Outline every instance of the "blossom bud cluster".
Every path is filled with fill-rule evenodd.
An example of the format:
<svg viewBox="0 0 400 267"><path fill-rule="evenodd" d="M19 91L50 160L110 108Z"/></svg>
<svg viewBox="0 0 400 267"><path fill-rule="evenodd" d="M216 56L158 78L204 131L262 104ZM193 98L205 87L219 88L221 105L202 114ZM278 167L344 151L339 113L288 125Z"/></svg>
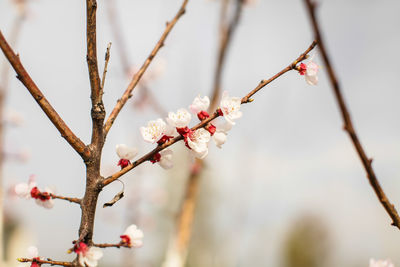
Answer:
<svg viewBox="0 0 400 267"><path fill-rule="evenodd" d="M32 175L29 179L28 183L21 183L17 184L14 188L16 195L22 198L28 199L32 198L35 199L37 204L45 208L50 209L54 206L54 202L52 198L51 199L51 194L53 193L51 189L47 187L42 191L38 188L35 180L35 176Z"/></svg>

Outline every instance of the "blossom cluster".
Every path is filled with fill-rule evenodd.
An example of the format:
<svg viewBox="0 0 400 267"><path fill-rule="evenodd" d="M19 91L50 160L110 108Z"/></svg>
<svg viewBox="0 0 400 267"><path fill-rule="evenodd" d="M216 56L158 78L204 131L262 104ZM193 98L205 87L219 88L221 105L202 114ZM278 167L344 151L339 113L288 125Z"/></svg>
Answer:
<svg viewBox="0 0 400 267"><path fill-rule="evenodd" d="M140 132L145 142L160 145L179 135L183 137L185 145L194 157L201 159L205 158L208 153L208 145L211 138L219 149L226 142L227 136L227 132L235 125L235 121L243 115L240 110L241 102L241 98L237 97L230 97L228 93L224 92L220 102L220 106L217 110L219 116L225 117L225 123L215 124L209 122L203 127L196 129L189 128L189 124L192 119L192 114L196 115L200 121L204 121L210 117L207 111L211 102L207 96L201 97L200 95L195 98L189 107L190 113L186 108L181 108L174 112L169 112L165 121L161 118L149 121L146 126L141 127ZM122 169L131 164L131 160L137 155L137 148L130 148L123 144L116 145L116 152L120 159L118 164ZM154 154L150 160L153 163L157 163L165 169L173 168L173 163L172 159L173 153L171 149L166 149Z"/></svg>
<svg viewBox="0 0 400 267"><path fill-rule="evenodd" d="M31 175L29 179L28 183L18 183L14 188L16 195L22 198L28 199L32 198L35 199L37 204L45 208L50 209L54 206L54 202L51 196L52 192L53 193L51 189L47 187L45 189L41 191L37 186L34 175Z"/></svg>
<svg viewBox="0 0 400 267"><path fill-rule="evenodd" d="M301 63L298 67L298 71L300 75L304 75L305 77L306 82L311 85L317 85L318 81L318 77L317 75L319 70L319 66L313 61L314 56L313 55L307 63Z"/></svg>

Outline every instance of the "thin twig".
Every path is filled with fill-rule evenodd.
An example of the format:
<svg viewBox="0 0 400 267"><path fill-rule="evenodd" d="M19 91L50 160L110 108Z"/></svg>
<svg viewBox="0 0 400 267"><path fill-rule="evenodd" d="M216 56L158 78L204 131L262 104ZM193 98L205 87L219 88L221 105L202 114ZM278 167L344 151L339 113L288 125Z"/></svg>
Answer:
<svg viewBox="0 0 400 267"><path fill-rule="evenodd" d="M116 180L120 177L134 168L147 161L151 159L157 153L161 151L184 138L182 136L178 136L174 138L163 144L158 146L151 151L123 169L116 173L106 178L102 182L103 187L111 183ZM304 53L303 53L294 61L290 65L279 72L269 79L267 80L263 80L259 83L255 89L242 98L241 103L243 104L248 103L254 100L249 98L261 89L282 75L291 70L296 69L296 64L297 64L306 59L308 53L316 46L317 42L315 40L307 49ZM206 126L210 122L219 116L218 110L209 116L210 117L202 121L192 128L193 131Z"/></svg>
<svg viewBox="0 0 400 267"><path fill-rule="evenodd" d="M50 259L45 260L39 259L20 258L19 258L17 260L20 262L24 263L29 262L35 262L39 264L39 265L44 264L49 264L53 266L54 265L60 266L64 266L71 267L75 265L71 262L54 261Z"/></svg>
<svg viewBox="0 0 400 267"><path fill-rule="evenodd" d="M243 0L235 0L236 2L235 10L234 15L231 20L227 27L226 17L227 9L228 8L227 1L222 1L222 8L220 22L220 39L218 55L217 60L217 65L215 73L213 87L213 91L210 104L210 110L215 110L217 103L221 90L221 86L222 74L227 52L233 35L236 29L240 19L243 7Z"/></svg>
<svg viewBox="0 0 400 267"><path fill-rule="evenodd" d="M18 55L15 54L0 31L0 47L17 74L17 78L21 81L28 90L44 112L53 124L58 130L63 138L66 139L73 149L79 153L83 159L89 158L90 152L87 148L85 144L73 133L59 115L54 109L33 81L21 63Z"/></svg>
<svg viewBox="0 0 400 267"><path fill-rule="evenodd" d="M66 197L53 194L50 194L50 197L53 199L57 199L64 200L68 201L72 203L81 204L81 199L77 198Z"/></svg>
<svg viewBox="0 0 400 267"><path fill-rule="evenodd" d="M105 56L105 63L102 77L101 86L101 94L105 93L104 92L105 79L106 77L107 69L110 57L110 51L112 43L110 42L107 47L106 53Z"/></svg>
<svg viewBox="0 0 400 267"><path fill-rule="evenodd" d="M111 247L119 248L124 247L128 248L132 247L128 245L120 242L121 243L113 244L106 243L100 244L93 244L94 247L105 248L113 248Z"/></svg>
<svg viewBox="0 0 400 267"><path fill-rule="evenodd" d="M319 43L319 47L324 63L324 65L327 71L337 103L339 107L344 124L344 129L348 134L351 140L367 174L368 180L380 202L393 221L392 225L400 229L400 218L393 204L389 200L383 190L378 180L372 167L372 159L368 158L364 149L356 133L347 107L344 100L338 80L329 58L322 38L317 20L315 14L316 4L310 0L304 0L311 20L315 37Z"/></svg>
<svg viewBox="0 0 400 267"><path fill-rule="evenodd" d="M164 32L150 54L145 61L142 66L139 70L134 76L128 87L125 91L122 97L118 101L116 105L111 113L108 118L104 126L105 135L107 134L116 118L123 107L127 101L131 96L133 90L136 86L152 61L155 56L160 49L164 44L164 42L168 35L179 19L185 12L185 10L188 0L184 0L179 10L171 22L167 22L165 31Z"/></svg>

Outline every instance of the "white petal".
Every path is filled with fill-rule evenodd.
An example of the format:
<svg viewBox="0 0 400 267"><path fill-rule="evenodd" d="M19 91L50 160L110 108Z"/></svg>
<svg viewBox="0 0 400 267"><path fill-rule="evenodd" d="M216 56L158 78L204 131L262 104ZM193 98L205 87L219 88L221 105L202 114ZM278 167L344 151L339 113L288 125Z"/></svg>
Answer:
<svg viewBox="0 0 400 267"><path fill-rule="evenodd" d="M119 144L117 145L116 146L116 152L120 159L124 159L131 160L137 155L138 151L138 149L136 148L131 148L127 146L124 144Z"/></svg>
<svg viewBox="0 0 400 267"><path fill-rule="evenodd" d="M200 159L204 159L208 154L208 147L207 149L200 152L198 152L192 149L191 151L190 149L191 154L197 158Z"/></svg>
<svg viewBox="0 0 400 267"><path fill-rule="evenodd" d="M316 75L311 76L306 74L305 77L306 82L311 85L317 85L318 81L318 76Z"/></svg>
<svg viewBox="0 0 400 267"><path fill-rule="evenodd" d="M191 119L191 115L186 109L182 108L175 113L169 111L167 121L173 127L181 128L185 127L190 123Z"/></svg>
<svg viewBox="0 0 400 267"><path fill-rule="evenodd" d="M38 248L34 246L30 246L30 248L29 246L27 250L28 252L28 256L29 258L33 258L38 257Z"/></svg>
<svg viewBox="0 0 400 267"><path fill-rule="evenodd" d="M14 190L16 194L20 197L25 198L29 198L30 196L30 192L29 187L27 183L20 183L16 185L15 184Z"/></svg>
<svg viewBox="0 0 400 267"><path fill-rule="evenodd" d="M207 95L202 98L201 99L200 95L194 99L192 104L190 105L189 109L190 109L192 113L196 114L202 111L206 111L208 109L210 102L210 101Z"/></svg>
<svg viewBox="0 0 400 267"><path fill-rule="evenodd" d="M98 261L99 259L103 257L103 254L102 249L95 247L91 247L87 253L87 258L88 256L89 255L91 259Z"/></svg>
<svg viewBox="0 0 400 267"><path fill-rule="evenodd" d="M159 162L158 163L161 167L165 169L169 169L173 167L173 163L172 158L173 158L173 154L172 150L167 149L160 152L161 158Z"/></svg>
<svg viewBox="0 0 400 267"><path fill-rule="evenodd" d="M142 247L143 245L143 241L141 240L133 240L131 243L133 247L138 248Z"/></svg>
<svg viewBox="0 0 400 267"><path fill-rule="evenodd" d="M213 136L213 139L217 147L221 148L222 145L226 142L227 136L225 133L221 132L215 132Z"/></svg>

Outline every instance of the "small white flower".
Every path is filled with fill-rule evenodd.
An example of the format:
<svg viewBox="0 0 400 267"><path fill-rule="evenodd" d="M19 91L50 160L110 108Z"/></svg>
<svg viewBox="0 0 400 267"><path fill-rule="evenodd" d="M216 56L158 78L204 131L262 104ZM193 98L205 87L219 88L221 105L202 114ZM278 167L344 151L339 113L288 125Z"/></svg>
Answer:
<svg viewBox="0 0 400 267"><path fill-rule="evenodd" d="M226 121L234 125L235 123L234 121L242 116L242 112L240 110L241 102L241 98L237 97L230 97L227 91L226 90L223 94L220 104L220 107L224 117Z"/></svg>
<svg viewBox="0 0 400 267"><path fill-rule="evenodd" d="M39 253L38 255L38 248L34 246L30 246L30 248L29 246L27 250L28 254L28 258L34 258L38 257Z"/></svg>
<svg viewBox="0 0 400 267"><path fill-rule="evenodd" d="M312 61L311 61L306 64L307 68L305 75L305 79L308 84L313 85L317 85L318 81L318 77L317 75L319 68L319 66L315 63Z"/></svg>
<svg viewBox="0 0 400 267"><path fill-rule="evenodd" d="M221 148L224 143L225 143L227 138L227 134L224 132L216 131L213 136L213 139L215 143L218 148Z"/></svg>
<svg viewBox="0 0 400 267"><path fill-rule="evenodd" d="M142 240L144 236L143 232L139 229L137 227L135 224L132 224L126 229L123 235L121 235L122 242L127 244L132 247L137 248L141 247L143 244L143 240Z"/></svg>
<svg viewBox="0 0 400 267"><path fill-rule="evenodd" d="M195 157L202 159L208 154L208 143L210 139L211 136L209 132L203 128L200 128L195 131L191 132L188 134L187 143Z"/></svg>
<svg viewBox="0 0 400 267"><path fill-rule="evenodd" d="M54 200L51 198L44 200L39 199L41 198L36 198L35 203L36 201L36 204L43 207L47 209L50 209L54 207ZM51 189L47 187L46 187L44 191L40 192L43 194L48 193L46 194L50 194L49 195L53 193Z"/></svg>
<svg viewBox="0 0 400 267"><path fill-rule="evenodd" d="M19 197L29 199L31 196L31 191L35 186L36 188L35 176L33 175L31 175L29 179L28 183L17 183L19 184L15 185L14 190L15 192Z"/></svg>
<svg viewBox="0 0 400 267"><path fill-rule="evenodd" d="M168 118L166 119L169 124L174 127L180 128L184 128L185 127L190 123L191 119L191 115L186 109L182 108L175 113L171 112L168 113Z"/></svg>
<svg viewBox="0 0 400 267"><path fill-rule="evenodd" d="M394 267L394 264L389 260L379 260L375 261L375 259L370 259L369 266L370 267Z"/></svg>
<svg viewBox="0 0 400 267"><path fill-rule="evenodd" d="M165 133L166 129L166 124L163 120L159 118L159 119L151 121L148 122L147 127L141 127L140 130L141 133L143 138L146 142L152 143L156 143Z"/></svg>
<svg viewBox="0 0 400 267"><path fill-rule="evenodd" d="M131 148L127 146L124 144L119 144L117 145L116 146L116 152L119 158L122 159L131 160L137 155L138 151L138 149L136 148Z"/></svg>
<svg viewBox="0 0 400 267"><path fill-rule="evenodd" d="M193 102L189 107L190 111L195 114L197 114L202 111L207 111L208 108L210 103L208 96L204 96L202 99L199 94L193 101Z"/></svg>
<svg viewBox="0 0 400 267"><path fill-rule="evenodd" d="M90 247L85 250L78 253L79 257L79 264L83 267L96 267L98 264L98 260L103 257L103 253L101 249L96 247Z"/></svg>
<svg viewBox="0 0 400 267"><path fill-rule="evenodd" d="M162 168L167 169L171 169L173 166L172 155L173 157L173 151L169 149L167 149L160 152L159 152L161 156L160 161L158 163Z"/></svg>

